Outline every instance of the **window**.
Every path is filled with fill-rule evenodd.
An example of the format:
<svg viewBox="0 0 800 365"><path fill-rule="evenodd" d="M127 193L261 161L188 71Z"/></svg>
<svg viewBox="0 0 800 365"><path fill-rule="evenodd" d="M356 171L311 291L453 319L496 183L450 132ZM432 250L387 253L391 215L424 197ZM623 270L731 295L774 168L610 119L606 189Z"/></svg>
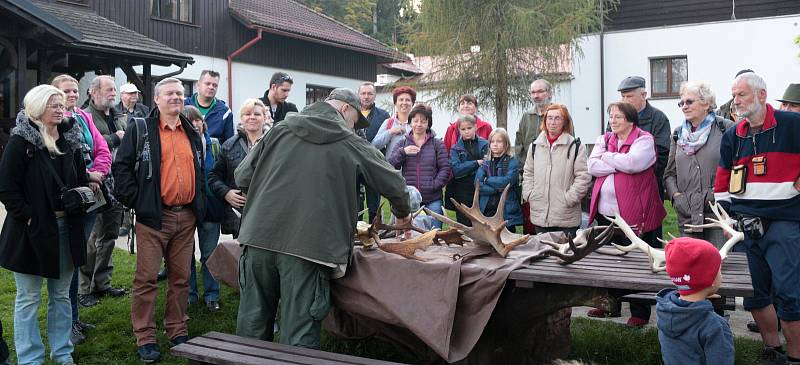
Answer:
<svg viewBox="0 0 800 365"><path fill-rule="evenodd" d="M309 105L319 101L322 101L335 89L331 87L312 85L306 85L306 105Z"/></svg>
<svg viewBox="0 0 800 365"><path fill-rule="evenodd" d="M189 96L193 95L193 88L196 81L192 80L180 79L183 87L184 87L184 94L185 96Z"/></svg>
<svg viewBox="0 0 800 365"><path fill-rule="evenodd" d="M676 56L672 57L650 58L651 74L651 96L656 97L678 97L681 84L688 80L688 64L686 56Z"/></svg>
<svg viewBox="0 0 800 365"><path fill-rule="evenodd" d="M190 23L193 22L193 0L150 0L151 6L151 16L161 19Z"/></svg>

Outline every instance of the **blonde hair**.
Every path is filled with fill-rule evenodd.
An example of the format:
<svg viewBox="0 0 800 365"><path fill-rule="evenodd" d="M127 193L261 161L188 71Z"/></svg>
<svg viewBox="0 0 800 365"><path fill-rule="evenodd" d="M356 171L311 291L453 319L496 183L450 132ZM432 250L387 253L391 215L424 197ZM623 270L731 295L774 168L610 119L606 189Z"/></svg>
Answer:
<svg viewBox="0 0 800 365"><path fill-rule="evenodd" d="M265 116L265 121L264 130L266 131L272 127L272 123L266 121L267 115L267 110L265 105L260 99L254 98L249 98L244 101L240 107L239 121L239 126L242 126L241 121L244 115L252 110L257 107L260 107Z"/></svg>
<svg viewBox="0 0 800 365"><path fill-rule="evenodd" d="M510 144L510 138L508 132L503 128L495 128L490 134L488 140L491 144L492 139L496 136L500 137L503 141L505 145L505 150L503 154L509 156L513 156L513 151ZM487 152L486 159L488 160L492 158L491 148L489 148Z"/></svg>
<svg viewBox="0 0 800 365"><path fill-rule="evenodd" d="M51 85L44 84L35 87L28 92L23 99L24 111L27 118L37 126L41 135L45 146L51 154L59 155L63 154L56 145L55 139L46 132L44 125L40 119L46 111L48 102L52 96L59 96L65 100L65 94L59 89Z"/></svg>
<svg viewBox="0 0 800 365"><path fill-rule="evenodd" d="M66 74L62 74L62 75L57 76L51 81L51 85L55 87L60 88L60 85L64 82L73 82L79 85L79 84L78 80L71 76Z"/></svg>

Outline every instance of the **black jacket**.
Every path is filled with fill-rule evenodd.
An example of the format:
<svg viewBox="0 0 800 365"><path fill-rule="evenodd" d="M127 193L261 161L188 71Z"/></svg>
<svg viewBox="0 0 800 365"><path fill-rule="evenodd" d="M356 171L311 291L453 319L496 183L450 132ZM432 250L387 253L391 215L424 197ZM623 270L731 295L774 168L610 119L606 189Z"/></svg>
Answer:
<svg viewBox="0 0 800 365"><path fill-rule="evenodd" d="M160 187L160 171L161 151L159 130L160 116L158 110L154 109L146 120L149 144L149 162L148 161L147 144L145 142L138 172L134 168L137 157L137 145L139 132L136 123L129 123L125 135L117 151L116 157L112 166L112 171L115 181L115 197L126 206L133 208L136 212L137 220L153 229L160 230L162 222L162 205ZM205 209L205 190L203 166L201 162L203 147L201 138L194 130L190 122L182 114L180 118L182 129L186 132L192 147L195 169L195 195L191 205L197 222L203 222ZM147 163L153 163L151 173Z"/></svg>
<svg viewBox="0 0 800 365"><path fill-rule="evenodd" d="M49 156L38 128L20 112L0 164L0 199L8 212L0 233L0 266L15 272L58 279L62 269L60 265L58 230L54 209L61 196L61 190L52 173L47 167ZM74 119L68 119L58 126L59 133L66 143L60 143L62 151L68 158L59 159L63 162L61 168L64 172L61 178L66 188L88 185L88 177L80 149L82 134ZM69 246L74 266L82 266L86 260L86 244L83 228L84 214L69 215L65 218L69 228Z"/></svg>
<svg viewBox="0 0 800 365"><path fill-rule="evenodd" d="M244 132L239 131L234 137L229 139L222 145L220 155L212 170L208 173L208 183L210 188L217 198L225 202L225 208L221 228L223 233L238 236L240 220L232 210L231 206L225 200L225 195L231 190L237 188L235 183L234 174L235 170L248 153L247 146L247 138Z"/></svg>
<svg viewBox="0 0 800 365"><path fill-rule="evenodd" d="M287 101L283 103L279 103L277 107L276 111L273 115L272 111L269 99L268 100L269 89L264 92L263 97L259 99L265 104L267 110L271 113L273 120L273 125L277 125L279 122L284 120L287 113L290 112L298 112L296 105L292 103Z"/></svg>
<svg viewBox="0 0 800 365"><path fill-rule="evenodd" d="M389 113L373 104L373 108L369 111L371 112L366 117L370 124L366 129L365 134L368 141L372 142L376 135L380 127L384 121L390 117Z"/></svg>

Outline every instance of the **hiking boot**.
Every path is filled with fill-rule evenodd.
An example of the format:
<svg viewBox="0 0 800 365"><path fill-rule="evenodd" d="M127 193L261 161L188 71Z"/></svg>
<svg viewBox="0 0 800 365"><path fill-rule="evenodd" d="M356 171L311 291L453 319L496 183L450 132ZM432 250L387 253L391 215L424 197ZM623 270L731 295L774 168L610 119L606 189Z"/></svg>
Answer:
<svg viewBox="0 0 800 365"><path fill-rule="evenodd" d="M81 306L86 308L95 306L95 305L99 304L99 300L97 298L94 294L79 294L78 297L78 301Z"/></svg>
<svg viewBox="0 0 800 365"><path fill-rule="evenodd" d="M76 323L73 323L71 327L70 336L70 341L73 345L77 345L84 342L86 339L85 335L82 332L79 327Z"/></svg>
<svg viewBox="0 0 800 365"><path fill-rule="evenodd" d="M110 287L108 288L100 291L96 291L94 294L97 296L109 296L115 298L123 296L127 294L126 289Z"/></svg>
<svg viewBox="0 0 800 365"><path fill-rule="evenodd" d="M601 309L592 309L587 312L587 316L589 317L596 318L614 318L621 317L621 313L617 312L618 313L614 313Z"/></svg>
<svg viewBox="0 0 800 365"><path fill-rule="evenodd" d="M89 330L94 329L97 327L95 325L83 322L79 320L74 322L73 321L73 326L77 326L81 333L87 332L85 331Z"/></svg>
<svg viewBox="0 0 800 365"><path fill-rule="evenodd" d="M782 353L771 347L765 347L757 363L759 365L781 365L786 364L787 360L786 355Z"/></svg>
<svg viewBox="0 0 800 365"><path fill-rule="evenodd" d="M175 338L171 339L170 338L170 343L172 346L176 346L187 342L188 340L188 336L184 335L180 336L176 336Z"/></svg>
<svg viewBox="0 0 800 365"><path fill-rule="evenodd" d="M154 363L160 359L160 353L155 343L149 343L151 344L146 344L138 347L138 354L141 361L145 363Z"/></svg>
<svg viewBox="0 0 800 365"><path fill-rule="evenodd" d="M647 325L649 321L638 317L632 316L628 319L628 320L626 324L627 327L632 328L638 328L643 327Z"/></svg>

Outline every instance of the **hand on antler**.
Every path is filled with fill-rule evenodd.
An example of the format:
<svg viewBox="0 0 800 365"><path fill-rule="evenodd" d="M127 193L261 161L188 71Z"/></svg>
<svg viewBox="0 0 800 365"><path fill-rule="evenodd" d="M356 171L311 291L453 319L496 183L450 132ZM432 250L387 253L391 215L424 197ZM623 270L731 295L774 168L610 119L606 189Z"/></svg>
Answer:
<svg viewBox="0 0 800 365"><path fill-rule="evenodd" d="M725 235L728 239L719 251L722 259L726 258L728 253L733 247L737 243L744 240L744 234L734 229L736 221L731 218L721 205L715 202L709 202L709 205L713 213L718 219L706 218L709 223L698 225L685 224L685 227L702 229L707 228L720 228L724 231Z"/></svg>
<svg viewBox="0 0 800 365"><path fill-rule="evenodd" d="M554 248L545 251L546 254L559 258L559 263L564 265L572 263L581 259L610 241L614 233L614 224L607 226L598 226L578 231L575 239L568 233L563 234L558 244L552 241L542 240L541 242Z"/></svg>

